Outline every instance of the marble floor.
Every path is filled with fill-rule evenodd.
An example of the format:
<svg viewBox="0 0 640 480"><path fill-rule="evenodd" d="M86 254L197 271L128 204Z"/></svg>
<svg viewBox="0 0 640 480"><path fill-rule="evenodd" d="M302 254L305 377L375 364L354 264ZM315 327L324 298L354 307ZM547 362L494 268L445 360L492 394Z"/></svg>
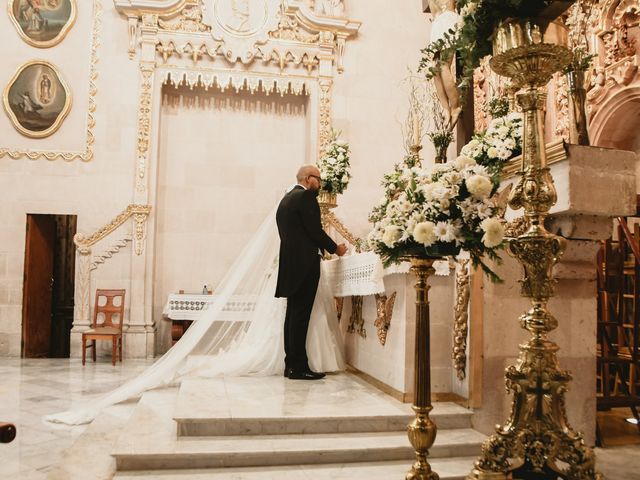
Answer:
<svg viewBox="0 0 640 480"><path fill-rule="evenodd" d="M110 454L118 432L126 426L137 402L132 402L110 407L90 425L70 427L49 424L42 421L42 415L63 411L112 389L151 364L152 360L127 360L113 368L109 362L88 363L84 369L78 359L58 359L24 360L13 358L1 358L0 366L0 420L15 423L18 429L18 437L10 444L0 444L0 479L8 478L24 480L112 479L115 463ZM640 445L597 449L598 469L610 480L640 480ZM291 472L291 478L311 478L307 476L295 477L296 467L287 467ZM260 478L272 478L267 470ZM196 478L208 478L199 474L194 473ZM165 395L174 395L169 390Z"/></svg>

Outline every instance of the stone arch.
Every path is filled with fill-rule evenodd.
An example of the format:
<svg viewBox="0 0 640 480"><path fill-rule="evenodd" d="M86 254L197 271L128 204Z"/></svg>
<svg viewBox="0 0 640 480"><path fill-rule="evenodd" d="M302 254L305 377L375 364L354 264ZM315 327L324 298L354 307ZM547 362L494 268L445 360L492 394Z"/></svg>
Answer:
<svg viewBox="0 0 640 480"><path fill-rule="evenodd" d="M640 137L638 133L640 129L640 85L625 88L616 92L600 107L590 123L591 140L593 145L640 152Z"/></svg>

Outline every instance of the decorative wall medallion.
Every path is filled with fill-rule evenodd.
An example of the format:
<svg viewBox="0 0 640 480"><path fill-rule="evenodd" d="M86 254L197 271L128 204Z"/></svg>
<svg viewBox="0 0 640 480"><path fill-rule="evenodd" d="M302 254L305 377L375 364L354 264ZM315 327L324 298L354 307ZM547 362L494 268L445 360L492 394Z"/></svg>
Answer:
<svg viewBox="0 0 640 480"><path fill-rule="evenodd" d="M233 62L240 60L244 63L250 63L257 52L256 46L265 44L269 39L269 32L277 30L282 7L282 0L205 0L203 4L204 24L212 26L213 39L223 43L222 50L228 61Z"/></svg>
<svg viewBox="0 0 640 480"><path fill-rule="evenodd" d="M8 6L9 14L21 37L32 46L43 48L51 47L59 43L65 36L74 23L76 16L76 0L9 0Z"/></svg>
<svg viewBox="0 0 640 480"><path fill-rule="evenodd" d="M71 106L71 93L66 83L53 65L45 61L38 60L26 63L18 69L3 92L3 105L14 126L21 134L33 138L41 138L49 136L57 130L68 113Z"/></svg>
<svg viewBox="0 0 640 480"><path fill-rule="evenodd" d="M225 30L235 35L242 36L252 36L265 26L268 14L268 6L266 0L229 0L227 1L216 1L214 5L214 14L217 21Z"/></svg>

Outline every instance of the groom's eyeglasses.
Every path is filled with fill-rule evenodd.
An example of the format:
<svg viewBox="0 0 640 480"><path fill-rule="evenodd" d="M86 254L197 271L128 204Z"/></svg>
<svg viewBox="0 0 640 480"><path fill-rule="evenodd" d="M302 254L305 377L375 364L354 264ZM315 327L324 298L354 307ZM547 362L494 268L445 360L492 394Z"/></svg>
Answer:
<svg viewBox="0 0 640 480"><path fill-rule="evenodd" d="M320 176L312 175L308 175L308 177L312 177L317 179L320 183L321 182L321 178Z"/></svg>

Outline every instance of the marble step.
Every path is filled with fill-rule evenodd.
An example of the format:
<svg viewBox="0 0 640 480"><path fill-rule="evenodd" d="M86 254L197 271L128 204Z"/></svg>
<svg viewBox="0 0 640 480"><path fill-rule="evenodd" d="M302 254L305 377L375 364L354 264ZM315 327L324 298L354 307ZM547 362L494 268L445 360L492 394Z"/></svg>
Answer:
<svg viewBox="0 0 640 480"><path fill-rule="evenodd" d="M142 442L138 443L130 436L118 442L113 453L118 471L238 467L318 464L404 460L410 463L415 454L409 443L405 432L370 432L330 434L237 436L180 438L169 444ZM479 454L484 435L472 429L450 429L440 431L430 452L430 458L475 456Z"/></svg>
<svg viewBox="0 0 640 480"><path fill-rule="evenodd" d="M292 381L280 377L246 378L200 380L187 380L182 383L177 397L173 418L177 424L177 432L179 437L234 435L335 433L405 431L408 423L413 420L414 415L410 405L402 403L374 389L353 374L328 375L324 380L314 382ZM452 403L435 403L431 416L440 430L471 427L472 411Z"/></svg>
<svg viewBox="0 0 640 480"><path fill-rule="evenodd" d="M170 480L317 480L379 480L400 479L404 477L411 465L412 461L400 460L401 461L352 463L340 464L315 464L290 466L211 469L168 470L161 473L154 471L119 472L115 475L114 480ZM441 480L464 480L470 471L476 458L472 457L430 458L430 463L434 471L439 474Z"/></svg>

